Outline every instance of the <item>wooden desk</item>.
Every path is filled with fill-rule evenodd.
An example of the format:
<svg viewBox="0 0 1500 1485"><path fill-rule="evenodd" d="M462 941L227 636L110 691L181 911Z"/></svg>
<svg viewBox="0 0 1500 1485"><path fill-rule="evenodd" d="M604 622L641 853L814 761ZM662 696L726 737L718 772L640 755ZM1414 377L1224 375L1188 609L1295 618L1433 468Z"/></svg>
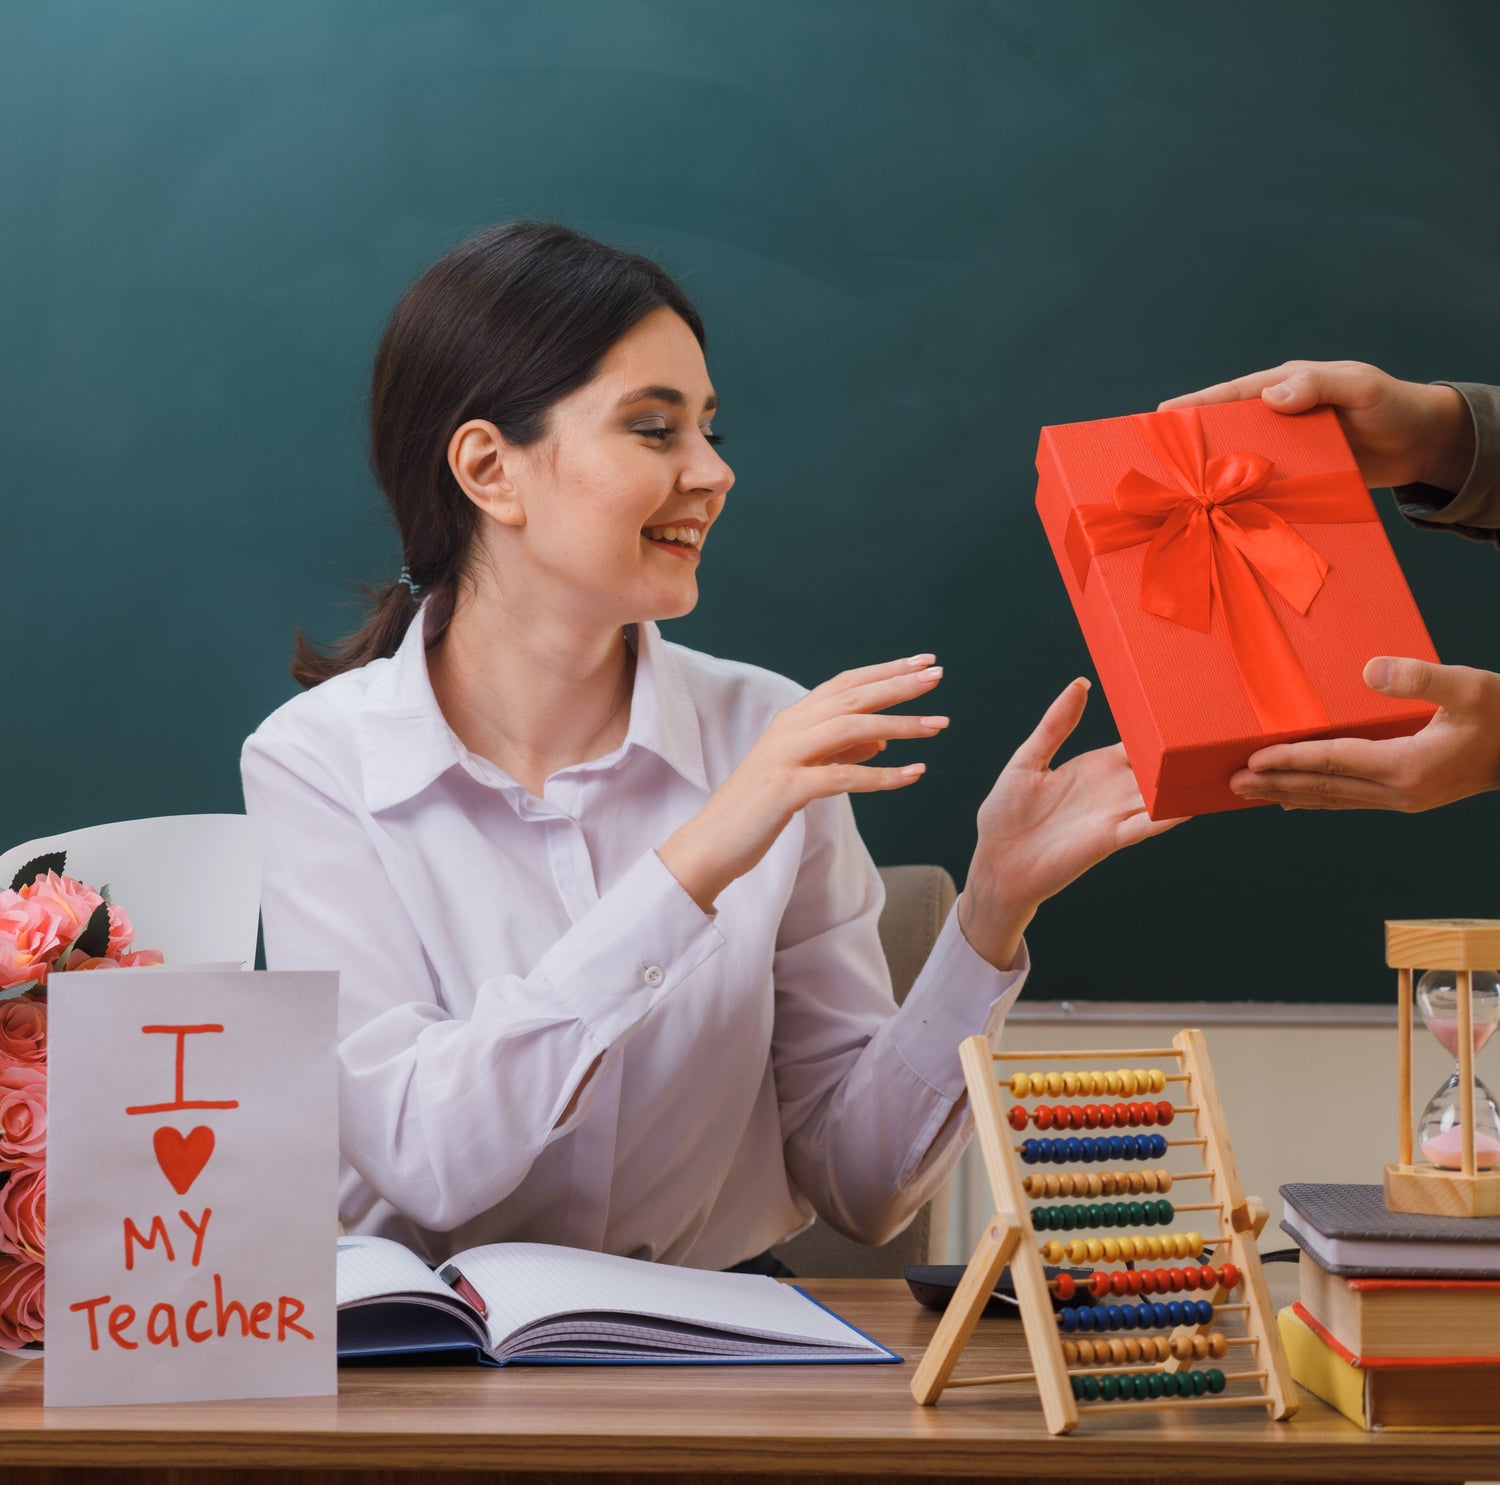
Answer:
<svg viewBox="0 0 1500 1485"><path fill-rule="evenodd" d="M898 1281L822 1281L805 1287L904 1356L908 1364L804 1367L344 1369L338 1398L43 1411L40 1361L0 1371L0 1481L5 1485L57 1485L64 1481L134 1485L190 1485L239 1477L266 1485L288 1482L454 1485L484 1472L515 1485L554 1485L563 1480L764 1482L799 1485L817 1478L916 1483L965 1477L1047 1480L1459 1481L1496 1478L1500 1435L1365 1434L1307 1395L1296 1419L1278 1425L1251 1410L1103 1417L1061 1440L1047 1435L1035 1397L1022 1386L951 1391L932 1409L915 1406L907 1388L936 1318L916 1305ZM1018 1324L984 1320L958 1374L1016 1370L1026 1365Z"/></svg>

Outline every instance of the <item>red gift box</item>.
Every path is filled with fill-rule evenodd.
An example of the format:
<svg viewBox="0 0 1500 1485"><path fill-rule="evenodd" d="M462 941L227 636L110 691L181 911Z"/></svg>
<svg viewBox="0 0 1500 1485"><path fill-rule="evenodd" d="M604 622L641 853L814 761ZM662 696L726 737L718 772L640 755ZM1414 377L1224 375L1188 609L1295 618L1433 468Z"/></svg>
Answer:
<svg viewBox="0 0 1500 1485"><path fill-rule="evenodd" d="M1038 447L1038 509L1150 815L1157 820L1244 807L1226 781L1266 743L1341 736L1381 739L1417 732L1435 712L1432 705L1383 697L1363 685L1362 667L1375 654L1438 659L1333 411L1324 408L1293 417L1273 413L1257 400L1043 428Z"/></svg>

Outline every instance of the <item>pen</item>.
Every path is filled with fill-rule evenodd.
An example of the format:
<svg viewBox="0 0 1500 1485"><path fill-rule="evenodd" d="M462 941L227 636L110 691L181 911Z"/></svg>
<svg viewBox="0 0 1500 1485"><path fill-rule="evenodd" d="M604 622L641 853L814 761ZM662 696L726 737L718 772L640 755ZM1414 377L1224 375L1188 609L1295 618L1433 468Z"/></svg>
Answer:
<svg viewBox="0 0 1500 1485"><path fill-rule="evenodd" d="M480 1317L487 1320L488 1316L487 1307L481 1295L452 1263L445 1265L437 1271L437 1276L451 1287L479 1313Z"/></svg>

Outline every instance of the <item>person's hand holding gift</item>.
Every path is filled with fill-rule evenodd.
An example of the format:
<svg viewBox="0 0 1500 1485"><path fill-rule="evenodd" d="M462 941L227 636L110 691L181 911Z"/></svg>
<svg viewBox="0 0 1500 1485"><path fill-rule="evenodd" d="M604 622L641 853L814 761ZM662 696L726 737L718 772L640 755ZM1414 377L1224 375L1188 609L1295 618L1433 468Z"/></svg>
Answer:
<svg viewBox="0 0 1500 1485"><path fill-rule="evenodd" d="M1280 803L1284 808L1378 808L1416 813L1500 786L1500 675L1471 667L1438 665L1412 658L1376 656L1364 668L1364 683L1382 695L1433 702L1440 708L1419 734L1380 741L1350 738L1275 745L1257 751L1229 782L1242 798ZM1475 457L1475 431L1467 403L1453 387L1403 382L1363 363L1293 361L1162 402L1162 410L1260 397L1267 407L1291 416L1321 405L1334 408L1364 480L1371 486L1422 484L1457 492L1465 482Z"/></svg>

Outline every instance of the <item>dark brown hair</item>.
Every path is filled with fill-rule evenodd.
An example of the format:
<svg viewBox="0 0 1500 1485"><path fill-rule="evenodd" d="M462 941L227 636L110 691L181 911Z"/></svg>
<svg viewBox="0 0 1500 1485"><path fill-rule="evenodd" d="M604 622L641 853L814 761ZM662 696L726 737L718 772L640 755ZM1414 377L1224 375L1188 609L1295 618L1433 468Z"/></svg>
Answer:
<svg viewBox="0 0 1500 1485"><path fill-rule="evenodd" d="M553 224L513 222L488 229L454 247L412 284L391 315L375 355L370 413L371 466L395 519L402 543L405 577L432 602L429 643L446 632L472 552L478 512L457 483L447 462L447 445L455 429L474 418L490 421L516 446L532 445L545 435L552 405L592 379L609 350L644 317L663 306L675 311L704 343L702 320L679 286L658 264ZM370 611L361 629L324 651L298 633L291 671L305 687L395 652L417 611L417 598L401 579L383 588L364 588Z"/></svg>

